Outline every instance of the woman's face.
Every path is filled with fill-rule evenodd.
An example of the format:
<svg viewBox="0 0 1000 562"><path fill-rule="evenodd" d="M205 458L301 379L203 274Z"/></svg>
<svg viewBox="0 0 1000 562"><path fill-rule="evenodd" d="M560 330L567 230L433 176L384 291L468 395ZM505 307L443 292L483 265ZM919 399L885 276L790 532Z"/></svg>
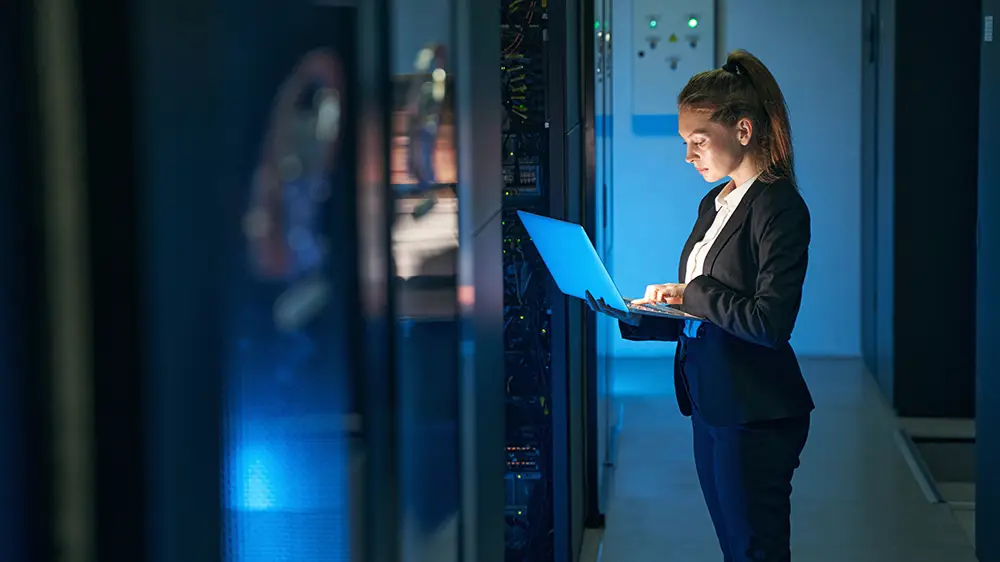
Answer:
<svg viewBox="0 0 1000 562"><path fill-rule="evenodd" d="M711 112L706 110L681 109L679 113L679 133L686 145L686 162L691 163L707 182L717 182L724 178L728 177L742 165L749 155L748 147L752 133L752 125L749 119L742 119L734 126L728 127L710 120Z"/></svg>

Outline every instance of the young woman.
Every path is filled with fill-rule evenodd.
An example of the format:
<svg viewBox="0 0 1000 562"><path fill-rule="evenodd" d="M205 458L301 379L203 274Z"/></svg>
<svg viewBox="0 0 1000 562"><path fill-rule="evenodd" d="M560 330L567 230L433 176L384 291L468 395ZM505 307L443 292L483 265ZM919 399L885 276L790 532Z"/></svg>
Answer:
<svg viewBox="0 0 1000 562"><path fill-rule="evenodd" d="M679 342L673 370L678 403L683 414L692 417L695 461L700 483L726 562L785 562L790 560L790 484L806 439L814 405L789 342L800 305L810 239L810 214L796 187L790 128L786 104L775 78L757 58L745 51L734 51L722 68L693 76L679 96L679 134L687 145L686 158L709 183L729 179L711 190L701 202L697 221L680 255L679 282L648 286L642 302L675 304L706 321L684 321L619 312L588 296L590 308L618 319L624 339Z"/></svg>

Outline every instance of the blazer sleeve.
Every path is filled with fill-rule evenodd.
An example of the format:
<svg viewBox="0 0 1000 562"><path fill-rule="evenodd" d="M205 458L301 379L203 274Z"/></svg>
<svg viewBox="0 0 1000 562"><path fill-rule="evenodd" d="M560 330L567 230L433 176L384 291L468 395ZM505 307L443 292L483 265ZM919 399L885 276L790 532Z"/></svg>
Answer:
<svg viewBox="0 0 1000 562"><path fill-rule="evenodd" d="M805 203L796 191L793 196L779 197L765 205L762 220L763 227L758 239L758 272L754 295L739 294L708 275L698 276L688 284L683 295L684 309L690 313L704 317L727 332L748 341L772 348L780 347L789 341L801 303L802 289L806 273L810 238L810 216Z"/></svg>
<svg viewBox="0 0 1000 562"><path fill-rule="evenodd" d="M640 316L639 324L635 327L619 320L619 326L623 339L634 341L654 341L677 342L682 328L682 320L652 316Z"/></svg>

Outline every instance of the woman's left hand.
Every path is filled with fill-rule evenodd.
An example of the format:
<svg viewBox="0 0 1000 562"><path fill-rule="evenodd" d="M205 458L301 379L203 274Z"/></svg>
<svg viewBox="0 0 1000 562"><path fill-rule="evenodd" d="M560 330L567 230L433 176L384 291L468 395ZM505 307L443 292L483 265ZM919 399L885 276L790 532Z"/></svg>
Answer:
<svg viewBox="0 0 1000 562"><path fill-rule="evenodd" d="M682 304L684 291L687 284L673 283L647 285L645 292L644 297L632 302L635 304L653 304L657 303L674 304Z"/></svg>

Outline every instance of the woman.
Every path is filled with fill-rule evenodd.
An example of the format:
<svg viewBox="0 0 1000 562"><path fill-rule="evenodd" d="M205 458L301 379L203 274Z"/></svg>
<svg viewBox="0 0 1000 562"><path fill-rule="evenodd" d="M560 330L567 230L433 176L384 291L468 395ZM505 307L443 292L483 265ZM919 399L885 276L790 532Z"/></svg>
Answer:
<svg viewBox="0 0 1000 562"><path fill-rule="evenodd" d="M726 562L790 561L790 484L807 437L813 403L789 341L800 305L810 237L810 214L795 184L790 127L784 98L771 72L747 51L735 51L722 68L697 74L688 83L679 96L679 133L686 145L686 158L708 182L730 179L712 189L700 204L698 218L681 254L678 284L650 285L640 302L677 304L685 311L707 320L703 322L634 315L613 309L587 295L590 308L619 319L622 337L636 341L678 341L674 380L681 413L692 417L695 460L700 483Z"/></svg>

